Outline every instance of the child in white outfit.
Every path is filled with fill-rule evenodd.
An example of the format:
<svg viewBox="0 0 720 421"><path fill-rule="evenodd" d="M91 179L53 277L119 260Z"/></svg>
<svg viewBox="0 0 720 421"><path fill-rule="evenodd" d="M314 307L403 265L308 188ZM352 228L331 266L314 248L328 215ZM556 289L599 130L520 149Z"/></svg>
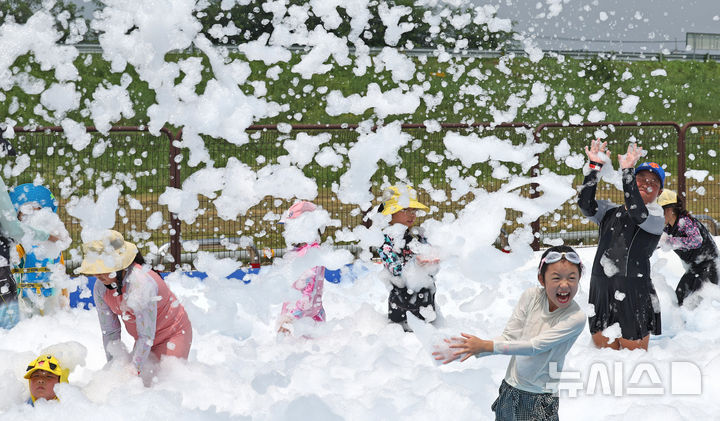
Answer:
<svg viewBox="0 0 720 421"><path fill-rule="evenodd" d="M561 372L566 354L584 328L586 316L574 300L582 270L580 258L572 248L567 246L557 246L549 249L544 253L538 269L538 279L542 287L529 288L522 295L501 335L491 340L486 340L464 333L460 336L447 341L453 354L449 356L441 352L434 353L437 359L448 363L461 357L463 362L473 355L480 357L493 354L513 355L499 391L499 397L492 406L497 420L558 420L559 397L549 386L557 380L550 377L550 365L555 362L557 372Z"/></svg>

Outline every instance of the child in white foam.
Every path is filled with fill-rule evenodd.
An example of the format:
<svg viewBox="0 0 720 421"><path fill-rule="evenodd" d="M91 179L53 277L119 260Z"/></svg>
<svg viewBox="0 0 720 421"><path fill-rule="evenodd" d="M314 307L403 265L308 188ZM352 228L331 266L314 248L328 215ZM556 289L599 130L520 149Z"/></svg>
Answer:
<svg viewBox="0 0 720 421"><path fill-rule="evenodd" d="M433 353L436 359L448 363L462 357L461 362L473 355L480 357L493 354L512 355L505 377L499 389L499 396L492 406L497 420L531 419L536 420L558 420L559 398L551 386L555 381L550 375L551 363L560 373L566 355L584 328L586 316L574 300L583 268L580 258L572 248L567 246L557 246L549 249L543 254L538 270L538 280L542 286L528 289L523 293L501 335L491 340L486 340L465 333L446 341L449 345L449 353L440 351Z"/></svg>
<svg viewBox="0 0 720 421"><path fill-rule="evenodd" d="M288 334L291 330L292 321L303 318L310 318L317 322L325 321L325 312L322 302L323 287L325 276L325 266L315 266L303 272L301 276L293 282L292 287L303 294L295 303L285 302L281 311L279 332ZM286 224L286 237L288 229L294 228L287 225L297 222L301 215L316 211L318 207L309 201L299 201L292 205L279 222ZM320 247L319 242L319 232L313 229L311 233L300 234L306 242L295 243L288 257L297 257L304 256L309 250Z"/></svg>
<svg viewBox="0 0 720 421"><path fill-rule="evenodd" d="M68 293L67 289L59 290L55 286L53 270L65 273L62 251L55 255L47 256L45 250L38 256L39 246L17 244L16 248L19 259L14 265L12 270L18 284L20 309L26 317L48 314L60 308L67 307L69 303ZM57 200L53 194L47 187L30 183L25 183L14 188L9 194L13 204L18 213L18 219L22 221L33 220L35 226L44 226L57 229L61 227L68 239L69 246L69 237L60 220L56 215L58 208ZM60 227L51 227L53 221ZM58 264L63 266L56 269ZM40 223L48 225L38 225Z"/></svg>

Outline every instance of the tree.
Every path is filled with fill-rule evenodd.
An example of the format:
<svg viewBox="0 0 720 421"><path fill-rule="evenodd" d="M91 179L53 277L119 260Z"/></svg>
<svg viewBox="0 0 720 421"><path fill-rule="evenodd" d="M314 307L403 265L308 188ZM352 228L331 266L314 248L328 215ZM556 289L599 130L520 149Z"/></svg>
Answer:
<svg viewBox="0 0 720 421"><path fill-rule="evenodd" d="M458 30L449 22L452 16L462 14L474 15L476 11L472 7L454 8L446 5L438 8L432 8L416 5L416 0L372 0L369 5L371 17L360 38L370 47L383 47L388 45L385 39L387 28L383 22L381 15L396 7L404 8L405 12L399 22L413 24L413 29L403 33L395 44L399 47L411 46L415 48L434 48L441 45L451 48L460 40L469 48L476 49L496 50L501 48L512 39L514 32L490 32L486 24L478 25L471 22ZM274 29L272 23L273 15L262 8L263 0L252 0L246 5L234 4L230 10L221 10L221 0L208 0L208 6L196 15L203 26L203 32L210 38L225 44L235 45L256 39L264 33L271 34ZM322 19L314 15L308 1L304 0L289 0L288 7L293 5L307 8L309 17L305 23L308 31L323 23ZM344 9L338 7L337 11L343 21L338 27L328 31L340 37L348 36L350 32L350 18ZM232 28L231 24L238 29L221 36L219 28Z"/></svg>
<svg viewBox="0 0 720 421"><path fill-rule="evenodd" d="M83 6L79 6L73 3L67 3L63 0L59 0L47 11L56 18L55 28L63 35L59 41L60 43L69 42L77 42L84 39L90 32L80 31L83 33L78 33L76 24L74 29L72 25L83 21L85 29L89 27L87 20L83 16ZM24 24L37 12L44 9L42 0L27 0L23 1L15 0L4 0L0 2L0 25L9 21L13 21L19 24Z"/></svg>
<svg viewBox="0 0 720 421"><path fill-rule="evenodd" d="M221 5L221 0L210 0L207 8L196 14L203 27L202 32L211 40L225 44L235 45L259 38L264 33L272 33L272 26L271 24L272 14L265 12L262 8L263 1L253 0L247 5L240 5L236 3L230 10L222 10ZM231 28L230 23L238 29L236 34L229 33L219 38L214 28Z"/></svg>

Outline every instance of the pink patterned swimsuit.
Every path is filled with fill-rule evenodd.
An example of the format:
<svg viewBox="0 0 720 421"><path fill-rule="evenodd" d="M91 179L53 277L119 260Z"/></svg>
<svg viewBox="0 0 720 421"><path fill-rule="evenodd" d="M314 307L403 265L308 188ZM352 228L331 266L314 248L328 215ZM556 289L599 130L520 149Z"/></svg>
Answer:
<svg viewBox="0 0 720 421"><path fill-rule="evenodd" d="M288 316L289 315L297 319L305 317L309 317L318 322L325 321L325 312L322 303L323 284L325 276L325 266L316 266L302 273L301 275L291 286L302 293L302 297L295 302L294 306L288 302L284 302L282 310L282 316ZM319 247L319 243L313 243L296 249L292 252L294 256L303 256L310 249Z"/></svg>

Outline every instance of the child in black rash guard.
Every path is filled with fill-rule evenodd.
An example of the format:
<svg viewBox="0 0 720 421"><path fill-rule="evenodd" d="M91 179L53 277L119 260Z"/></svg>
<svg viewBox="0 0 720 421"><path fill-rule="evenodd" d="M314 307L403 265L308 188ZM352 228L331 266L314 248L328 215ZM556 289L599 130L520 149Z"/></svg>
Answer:
<svg viewBox="0 0 720 421"><path fill-rule="evenodd" d="M644 163L633 169L642 152L642 148L633 143L628 146L627 154L617 156L621 170L625 204L620 206L608 201L595 199L599 171L606 156L610 158L606 142L595 140L585 150L590 162L590 172L586 175L579 197L579 206L585 216L599 225L599 242L591 273L589 301L594 307L595 314L589 317L589 326L595 345L600 347L636 349L641 348L647 350L650 333L661 334L661 326L659 302L650 277L650 258L656 247L663 231L664 221L662 210L655 200L662 191L665 175L663 170L656 162ZM621 338L611 342L601 331L618 322L621 329Z"/></svg>

